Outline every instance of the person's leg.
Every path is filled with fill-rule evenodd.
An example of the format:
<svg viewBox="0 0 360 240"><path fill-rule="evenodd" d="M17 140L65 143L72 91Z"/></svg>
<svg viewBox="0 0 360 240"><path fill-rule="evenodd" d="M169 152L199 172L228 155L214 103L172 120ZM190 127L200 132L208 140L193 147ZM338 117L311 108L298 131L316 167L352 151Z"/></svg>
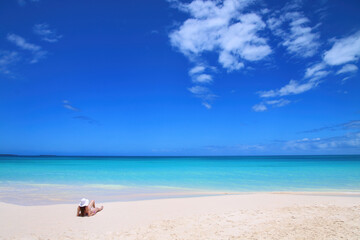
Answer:
<svg viewBox="0 0 360 240"><path fill-rule="evenodd" d="M90 209L93 208L95 208L95 201L93 200L91 200L89 205Z"/></svg>
<svg viewBox="0 0 360 240"><path fill-rule="evenodd" d="M95 208L96 212L96 213L102 211L103 210L103 206L99 207L97 207Z"/></svg>
<svg viewBox="0 0 360 240"><path fill-rule="evenodd" d="M89 206L91 210L90 210L92 215L94 215L98 212L102 211L103 210L103 206L99 207L96 207L95 205L95 201L93 200L92 199L89 205Z"/></svg>

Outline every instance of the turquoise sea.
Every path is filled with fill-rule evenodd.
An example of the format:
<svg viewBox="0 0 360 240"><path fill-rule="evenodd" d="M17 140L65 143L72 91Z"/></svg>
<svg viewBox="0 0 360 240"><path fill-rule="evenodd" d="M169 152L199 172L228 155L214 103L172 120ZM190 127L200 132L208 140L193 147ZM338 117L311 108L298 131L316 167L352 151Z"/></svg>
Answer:
<svg viewBox="0 0 360 240"><path fill-rule="evenodd" d="M41 204L61 202L70 202L83 196L101 198L105 201L168 197L173 196L188 196L202 194L206 195L235 192L292 191L341 192L360 192L360 155L346 155L342 156L249 156L227 157L68 157L58 156L54 157L40 156L23 157L17 156L0 156L0 201L22 204Z"/></svg>

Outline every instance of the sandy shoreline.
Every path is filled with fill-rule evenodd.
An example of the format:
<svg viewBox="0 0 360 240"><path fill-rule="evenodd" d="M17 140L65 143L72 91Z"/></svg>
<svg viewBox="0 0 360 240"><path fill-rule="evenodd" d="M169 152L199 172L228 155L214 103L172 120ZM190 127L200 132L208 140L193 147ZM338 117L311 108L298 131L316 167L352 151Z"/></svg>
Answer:
<svg viewBox="0 0 360 240"><path fill-rule="evenodd" d="M42 206L22 206L4 203L0 203L0 239L340 239L360 239L360 196L355 193L314 193L278 193L261 193L200 197L165 199L104 203L105 210L92 218L75 218L76 204L65 204Z"/></svg>

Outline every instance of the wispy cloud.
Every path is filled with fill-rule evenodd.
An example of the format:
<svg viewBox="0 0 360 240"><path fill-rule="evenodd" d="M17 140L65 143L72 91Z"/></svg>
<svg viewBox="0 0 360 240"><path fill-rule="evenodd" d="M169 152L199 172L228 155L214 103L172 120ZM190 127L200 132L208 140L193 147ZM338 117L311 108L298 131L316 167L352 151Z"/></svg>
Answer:
<svg viewBox="0 0 360 240"><path fill-rule="evenodd" d="M21 61L21 62L26 61L31 64L36 63L47 56L48 52L44 50L40 45L35 44L28 41L23 37L13 33L9 33L5 38L16 46L21 50L15 51L0 51L0 72L9 75L10 71L9 66ZM57 35L55 30L51 30L47 24L38 24L34 26L34 33L42 37L42 40L49 42L56 42L63 36ZM30 53L30 60L27 56L26 52Z"/></svg>
<svg viewBox="0 0 360 240"><path fill-rule="evenodd" d="M63 100L63 107L70 110L77 112L81 111L80 110L80 109L75 107L67 100Z"/></svg>
<svg viewBox="0 0 360 240"><path fill-rule="evenodd" d="M305 82L302 83L295 80L290 80L290 82L286 85L279 89L266 91L262 91L258 92L259 96L263 98L278 97L299 94L310 90L317 86L319 82L315 80L312 80Z"/></svg>
<svg viewBox="0 0 360 240"><path fill-rule="evenodd" d="M15 34L8 34L7 37L7 39L15 44L19 47L25 50L28 50L36 52L41 50L41 47L37 45L29 43L23 38Z"/></svg>
<svg viewBox="0 0 360 240"><path fill-rule="evenodd" d="M202 100L202 105L209 109L212 107L210 103L215 97L216 99L216 95L212 93L210 89L206 87L198 85L188 88L189 91Z"/></svg>
<svg viewBox="0 0 360 240"><path fill-rule="evenodd" d="M202 73L204 72L206 68L204 67L206 66L201 65L197 65L199 66L196 66L191 69L190 68L189 75L191 76Z"/></svg>
<svg viewBox="0 0 360 240"><path fill-rule="evenodd" d="M317 128L301 132L304 133L314 133L324 131L328 131L345 130L359 130L360 128L360 120L354 120L334 125Z"/></svg>
<svg viewBox="0 0 360 240"><path fill-rule="evenodd" d="M313 80L316 79L316 80L319 79L323 78L329 74L330 73L327 69L327 67L325 63L324 62L320 62L320 63L313 64L313 65L307 68L305 74L304 79L309 78Z"/></svg>
<svg viewBox="0 0 360 240"><path fill-rule="evenodd" d="M197 76L193 79L193 82L198 83L208 83L212 82L212 76L208 74L201 74Z"/></svg>
<svg viewBox="0 0 360 240"><path fill-rule="evenodd" d="M204 86L209 84L212 83L213 79L212 75L210 73L214 71L214 67L209 67L203 64L198 63L198 65L194 67L189 70L189 75L191 78L193 83L198 85L196 85L188 89L191 93L195 94L195 96L200 98L201 100L202 98L202 105L209 109L211 108L211 104L210 102L214 99L215 95L213 94L209 88Z"/></svg>
<svg viewBox="0 0 360 240"><path fill-rule="evenodd" d="M19 53L14 51L0 51L0 73L8 75L12 74L11 73L10 69L11 65L12 65L19 61L20 59Z"/></svg>
<svg viewBox="0 0 360 240"><path fill-rule="evenodd" d="M24 50L26 50L32 52L32 61L31 59L30 63L37 63L40 59L45 58L45 57L47 54L47 52L43 50L42 49L40 46L28 42L22 37L18 35L14 34L8 34L7 36L7 40L13 43L20 48Z"/></svg>
<svg viewBox="0 0 360 240"><path fill-rule="evenodd" d="M294 1L289 3L282 9L271 13L267 21L269 27L274 35L279 37L282 39L281 44L286 48L288 52L302 58L312 57L317 53L320 46L320 35L316 30L317 26L311 27L310 25L310 21L300 10L301 6L299 1ZM274 98L300 94L317 87L321 83L321 79L327 76L330 72L327 68L326 64L321 61L308 67L305 71L304 77L299 81L291 79L284 87L265 91L259 91L258 94L261 98ZM253 106L253 110L258 109L262 109L263 112L267 109L265 104L269 104L271 102L278 103L282 103L284 106L290 103L290 100L276 99L261 103Z"/></svg>
<svg viewBox="0 0 360 240"><path fill-rule="evenodd" d="M188 90L194 94L198 95L201 94L206 94L210 91L209 90L207 87L199 86L194 86L188 89Z"/></svg>
<svg viewBox="0 0 360 240"><path fill-rule="evenodd" d="M297 12L292 13L285 14L290 20L290 34L284 36L284 40L283 44L287 49L290 52L302 57L310 57L314 56L317 51L319 47L319 40L320 36L319 33L314 32L313 28L307 26L310 22L308 18L304 17L301 13Z"/></svg>
<svg viewBox="0 0 360 240"><path fill-rule="evenodd" d="M353 62L357 62L360 56L360 31L347 37L336 40L333 39L334 43L330 50L326 51L323 55L323 58L321 62L314 64L306 69L304 77L302 81L291 80L288 84L279 89L275 90L262 91L258 92L259 96L263 98L276 97L282 96L299 94L310 90L318 86L321 82L321 80L331 73L330 68L334 66L346 64L340 70L337 71L336 74L352 73L357 72L358 68L355 64L348 64L346 63ZM344 78L343 81L344 82L347 78Z"/></svg>
<svg viewBox="0 0 360 240"><path fill-rule="evenodd" d="M267 108L265 104L264 103L260 103L255 105L251 108L256 112L262 112L267 110Z"/></svg>
<svg viewBox="0 0 360 240"><path fill-rule="evenodd" d="M299 139L291 140L272 141L267 143L257 144L242 144L227 146L208 146L204 147L208 152L221 153L225 153L232 152L236 154L243 154L247 152L254 154L275 154L273 153L305 154L314 153L329 154L342 152L360 154L360 132L351 132L336 136L322 138L318 137L308 138L307 137Z"/></svg>
<svg viewBox="0 0 360 240"><path fill-rule="evenodd" d="M52 43L56 42L63 37L62 36L57 34L55 29L50 29L49 25L45 23L41 23L43 24L38 24L34 25L33 29L34 33L40 36L42 40L48 42Z"/></svg>
<svg viewBox="0 0 360 240"><path fill-rule="evenodd" d="M208 109L211 109L212 107L212 105L206 102L202 102L202 105Z"/></svg>
<svg viewBox="0 0 360 240"><path fill-rule="evenodd" d="M81 120L86 122L90 124L101 125L100 122L90 117L83 115L76 115L78 116L73 116L73 119ZM73 104L69 103L71 102L67 100L63 100L62 103L63 103L63 107L67 109L72 111L73 112L80 112L82 111L78 108L73 106Z"/></svg>
<svg viewBox="0 0 360 240"><path fill-rule="evenodd" d="M211 145L203 147L204 151L205 149L207 153L208 152L215 154L219 154L231 152L236 152L234 153L241 152L262 152L265 148L265 146L260 144L235 144L237 145L227 146L215 145Z"/></svg>
<svg viewBox="0 0 360 240"><path fill-rule="evenodd" d="M225 145L213 145L205 146L201 149L208 153L210 153L218 155L231 153L236 154L276 154L280 153L297 154L328 154L349 153L360 154L360 132L351 132L340 135L322 138L318 137L309 138L305 137L300 139L286 140L276 140L265 143L251 144L236 144L227 146ZM188 152L192 150L189 149L184 149Z"/></svg>
<svg viewBox="0 0 360 240"><path fill-rule="evenodd" d="M284 143L284 150L293 150L291 151L298 150L303 151L320 150L324 151L325 150L329 152L332 151L342 150L343 151L346 149L351 150L355 150L359 151L360 145L360 132L351 132L343 135L339 136L324 138L306 138L295 140L288 141Z"/></svg>
<svg viewBox="0 0 360 240"><path fill-rule="evenodd" d="M358 68L356 65L352 64L348 64L344 65L340 70L338 70L336 74L350 73L354 73L357 72Z"/></svg>
<svg viewBox="0 0 360 240"><path fill-rule="evenodd" d="M264 101L260 103L253 106L252 109L256 112L262 112L268 110L268 106L270 106L274 108L282 107L287 105L292 102L286 99L275 99L277 100L272 100Z"/></svg>
<svg viewBox="0 0 360 240"><path fill-rule="evenodd" d="M285 47L289 53L293 54L298 57L305 58L314 56L317 52L320 46L320 33L316 30L317 26L311 27L311 23L309 19L300 11L299 12L300 4L292 2L291 4L287 4L282 10L275 11L269 16L271 16L267 21L267 23L274 35L280 37L282 40L281 45Z"/></svg>
<svg viewBox="0 0 360 240"><path fill-rule="evenodd" d="M266 104L271 105L274 107L282 107L287 105L291 102L289 100L285 99L278 99L276 100L272 100L266 101Z"/></svg>
<svg viewBox="0 0 360 240"><path fill-rule="evenodd" d="M330 72L327 68L326 64L322 62L318 63L316 63L309 66L305 71L304 78L300 81L290 80L289 84L286 85L277 91L272 90L268 91L267 90L268 95L264 94L260 94L261 97L273 97L277 94L279 96L294 95L303 93L317 87L321 82L321 78L322 79L327 76ZM275 95L273 96L272 95L273 92L275 92Z"/></svg>

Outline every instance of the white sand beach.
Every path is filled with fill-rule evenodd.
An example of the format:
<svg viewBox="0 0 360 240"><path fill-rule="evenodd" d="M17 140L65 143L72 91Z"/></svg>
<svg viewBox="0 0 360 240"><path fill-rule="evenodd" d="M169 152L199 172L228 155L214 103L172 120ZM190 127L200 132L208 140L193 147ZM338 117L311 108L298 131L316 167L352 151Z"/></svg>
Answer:
<svg viewBox="0 0 360 240"><path fill-rule="evenodd" d="M97 203L99 205L104 205L104 210L93 217L75 217L77 202L70 204L39 206L21 206L4 203L0 203L0 239L162 239L360 239L360 196L355 194L340 194L262 193L248 194L151 200L125 202Z"/></svg>

